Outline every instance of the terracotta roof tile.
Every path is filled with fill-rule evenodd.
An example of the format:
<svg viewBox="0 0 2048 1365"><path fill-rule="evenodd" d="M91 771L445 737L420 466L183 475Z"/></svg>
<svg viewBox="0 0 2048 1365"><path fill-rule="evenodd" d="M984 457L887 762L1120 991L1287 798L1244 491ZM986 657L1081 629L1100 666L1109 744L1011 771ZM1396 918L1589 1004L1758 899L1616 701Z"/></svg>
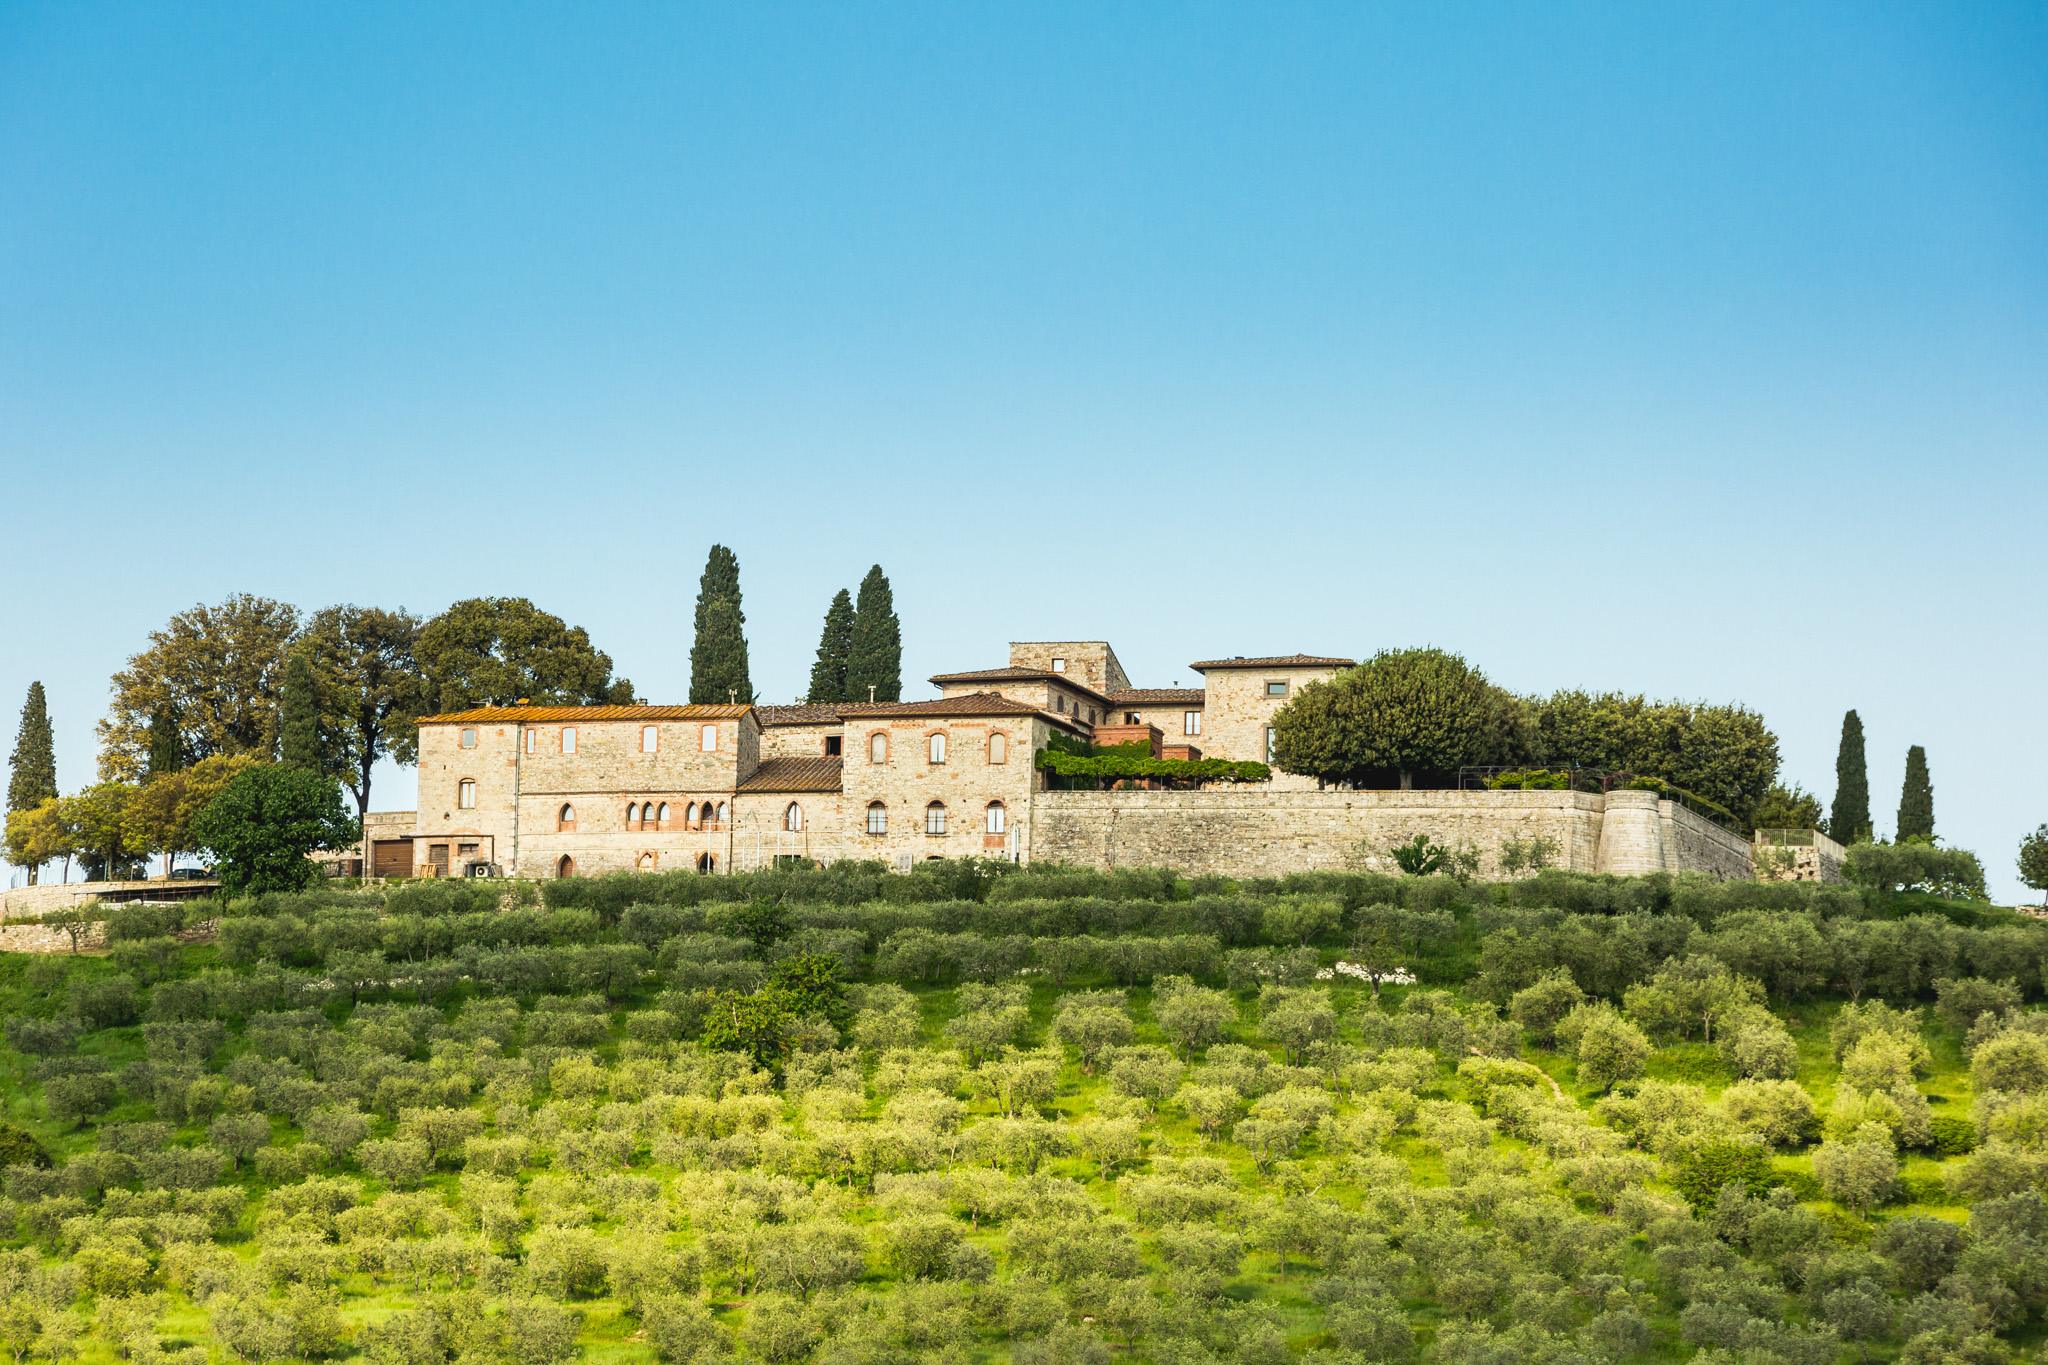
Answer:
<svg viewBox="0 0 2048 1365"><path fill-rule="evenodd" d="M1151 688L1147 689L1127 689L1107 693L1108 699L1114 704L1120 706L1165 705L1202 707L1205 697L1205 689Z"/></svg>
<svg viewBox="0 0 2048 1365"><path fill-rule="evenodd" d="M862 705L860 714L872 717L931 715L943 716L1010 715L1024 716L1042 714L1045 708L1007 698L995 693L976 693L971 695L909 703Z"/></svg>
<svg viewBox="0 0 2048 1365"><path fill-rule="evenodd" d="M941 674L928 679L935 685L950 683L992 681L1031 681L1036 680L1055 681L1076 691L1107 700L1108 695L1069 674L1047 670L1016 667L1000 668Z"/></svg>
<svg viewBox="0 0 2048 1365"><path fill-rule="evenodd" d="M765 727L799 725L830 725L839 723L844 717L865 714L891 707L897 703L863 703L817 704L802 703L787 705L759 706L755 708L759 723Z"/></svg>
<svg viewBox="0 0 2048 1365"><path fill-rule="evenodd" d="M763 760L752 774L737 786L739 793L836 792L842 790L842 760L838 757L779 757Z"/></svg>
<svg viewBox="0 0 2048 1365"><path fill-rule="evenodd" d="M487 706L459 712L419 717L418 724L457 723L487 724L513 722L539 723L618 720L658 721L663 720L719 720L740 718L754 708L744 705L631 706L618 705L588 706Z"/></svg>
<svg viewBox="0 0 2048 1365"><path fill-rule="evenodd" d="M1243 657L1209 660L1192 663L1188 666L1196 671L1288 667L1352 667L1357 661L1350 659L1297 654L1289 656Z"/></svg>

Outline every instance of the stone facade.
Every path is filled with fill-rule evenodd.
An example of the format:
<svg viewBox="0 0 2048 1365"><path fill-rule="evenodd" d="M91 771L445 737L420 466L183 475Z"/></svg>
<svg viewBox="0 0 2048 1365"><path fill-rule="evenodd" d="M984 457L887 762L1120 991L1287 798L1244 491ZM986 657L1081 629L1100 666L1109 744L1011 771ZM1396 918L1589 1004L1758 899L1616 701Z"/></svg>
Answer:
<svg viewBox="0 0 2048 1365"><path fill-rule="evenodd" d="M1201 661L1206 689L1134 689L1105 642L1045 642L1013 645L1009 667L934 677L944 695L922 702L770 706L491 707L420 720L418 812L373 814L365 827L375 865L391 876L407 851L411 875L496 874L538 878L630 870L747 871L784 858L879 860L905 870L921 859L985 856L1112 866L1146 863L1241 876L1369 865L1416 834L1478 848L1490 869L1507 838L1551 838L1561 867L1599 871L1698 870L1722 876L1751 876L1749 844L1649 793L1320 791L1313 780L1277 773L1271 782L1191 791L1049 792L1034 760L1056 734L1114 743L1141 738L1159 756L1264 760L1271 717L1304 683L1332 676L1351 661L1307 655Z"/></svg>

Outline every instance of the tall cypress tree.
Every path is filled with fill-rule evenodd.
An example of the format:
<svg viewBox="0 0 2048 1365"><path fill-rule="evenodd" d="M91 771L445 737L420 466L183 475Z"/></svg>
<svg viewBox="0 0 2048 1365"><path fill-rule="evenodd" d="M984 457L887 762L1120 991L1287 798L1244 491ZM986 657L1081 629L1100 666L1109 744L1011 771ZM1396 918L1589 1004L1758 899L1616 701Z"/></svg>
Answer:
<svg viewBox="0 0 2048 1365"><path fill-rule="evenodd" d="M280 740L280 761L284 766L319 773L323 768L318 722L318 710L311 667L304 651L293 652L288 662L281 695Z"/></svg>
<svg viewBox="0 0 2048 1365"><path fill-rule="evenodd" d="M15 746L10 757L11 772L8 793L9 812L33 809L58 795L52 728L48 714L44 684L31 682L21 715Z"/></svg>
<svg viewBox="0 0 2048 1365"><path fill-rule="evenodd" d="M1837 841L1846 844L1870 837L1872 830L1864 733L1858 713L1852 708L1844 716L1837 760L1837 789L1832 807L1828 833Z"/></svg>
<svg viewBox="0 0 2048 1365"><path fill-rule="evenodd" d="M166 704L152 710L148 734L145 782L177 771L183 767L183 742L172 709Z"/></svg>
<svg viewBox="0 0 2048 1365"><path fill-rule="evenodd" d="M1932 839L1934 832L1934 814L1932 788L1923 746L1915 745L1909 748L1897 819L1895 839L1901 843L1914 836Z"/></svg>
<svg viewBox="0 0 2048 1365"><path fill-rule="evenodd" d="M825 615L821 637L806 699L813 704L842 703L853 699L846 690L855 611L851 595L842 588L832 600Z"/></svg>
<svg viewBox="0 0 2048 1365"><path fill-rule="evenodd" d="M892 589L879 564L872 567L860 585L851 634L846 683L846 698L853 702L877 701L895 702L901 700L901 626L894 611Z"/></svg>
<svg viewBox="0 0 2048 1365"><path fill-rule="evenodd" d="M721 545L714 545L709 552L695 609L695 638L691 654L690 703L697 704L751 703L753 699L739 583L739 566L735 553Z"/></svg>

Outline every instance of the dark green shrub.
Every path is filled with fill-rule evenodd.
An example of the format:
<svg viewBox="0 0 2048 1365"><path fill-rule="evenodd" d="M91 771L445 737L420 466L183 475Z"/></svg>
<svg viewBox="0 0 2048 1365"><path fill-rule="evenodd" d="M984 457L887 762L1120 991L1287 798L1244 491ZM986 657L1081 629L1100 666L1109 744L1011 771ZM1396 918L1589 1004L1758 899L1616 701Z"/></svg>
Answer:
<svg viewBox="0 0 2048 1365"><path fill-rule="evenodd" d="M1969 1154L1977 1147L1976 1125L1969 1120L1950 1115L1936 1115L1932 1121L1933 1148L1943 1157Z"/></svg>
<svg viewBox="0 0 2048 1365"><path fill-rule="evenodd" d="M0 1169L21 1165L48 1168L51 1164L51 1158L45 1149L25 1130L10 1124L0 1124Z"/></svg>
<svg viewBox="0 0 2048 1365"><path fill-rule="evenodd" d="M1732 1182L1741 1182L1753 1196L1761 1196L1778 1180L1761 1146L1727 1141L1717 1141L1704 1144L1678 1159L1673 1184L1696 1209L1710 1209L1723 1187Z"/></svg>

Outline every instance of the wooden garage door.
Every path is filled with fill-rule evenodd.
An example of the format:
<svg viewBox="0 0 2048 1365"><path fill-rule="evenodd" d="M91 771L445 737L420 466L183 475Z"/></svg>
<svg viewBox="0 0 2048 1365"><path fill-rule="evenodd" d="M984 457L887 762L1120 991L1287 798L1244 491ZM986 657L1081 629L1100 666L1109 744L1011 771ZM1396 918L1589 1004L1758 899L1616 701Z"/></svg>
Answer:
<svg viewBox="0 0 2048 1365"><path fill-rule="evenodd" d="M408 877L412 876L413 846L411 840L373 840L372 851L373 877Z"/></svg>

